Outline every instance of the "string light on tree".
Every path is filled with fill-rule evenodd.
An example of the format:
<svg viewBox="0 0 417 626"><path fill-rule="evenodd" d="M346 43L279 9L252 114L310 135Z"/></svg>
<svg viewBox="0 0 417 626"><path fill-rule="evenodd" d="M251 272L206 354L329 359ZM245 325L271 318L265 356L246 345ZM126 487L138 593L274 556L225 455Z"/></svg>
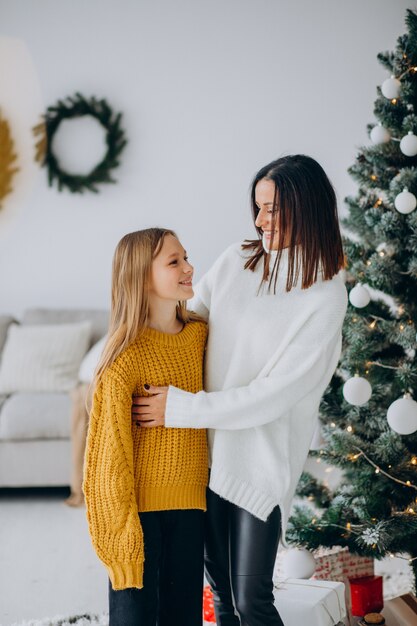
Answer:
<svg viewBox="0 0 417 626"><path fill-rule="evenodd" d="M394 99L399 97L401 87L401 83L396 77L392 75L392 76L384 81L381 86L381 91L385 98L390 99Z"/></svg>
<svg viewBox="0 0 417 626"><path fill-rule="evenodd" d="M411 157L417 155L417 136L413 134L413 132L409 130L408 134L403 137L400 142L400 149L404 155Z"/></svg>
<svg viewBox="0 0 417 626"><path fill-rule="evenodd" d="M348 403L357 406L361 406L367 403L371 397L372 393L372 388L369 382L364 378L356 375L346 381L343 386L343 396Z"/></svg>
<svg viewBox="0 0 417 626"><path fill-rule="evenodd" d="M395 207L399 213L404 214L408 214L412 212L416 208L417 204L417 200L414 194L410 192L406 188L396 196L394 203Z"/></svg>
<svg viewBox="0 0 417 626"><path fill-rule="evenodd" d="M395 249L393 245L387 244L386 242L382 242L382 243L378 245L376 249L380 257L388 256L391 257L395 253Z"/></svg>
<svg viewBox="0 0 417 626"><path fill-rule="evenodd" d="M381 144L389 142L391 138L390 132L386 128L381 125L383 124L378 124L371 130L370 135L371 140L375 144Z"/></svg>
<svg viewBox="0 0 417 626"><path fill-rule="evenodd" d="M393 402L389 407L387 413L387 420L392 430L402 435L409 435L417 431L417 403L412 399L411 395L407 393L402 397Z"/></svg>
<svg viewBox="0 0 417 626"><path fill-rule="evenodd" d="M349 294L349 300L354 307L358 308L362 308L368 305L371 299L369 291L359 282L354 288L352 288Z"/></svg>

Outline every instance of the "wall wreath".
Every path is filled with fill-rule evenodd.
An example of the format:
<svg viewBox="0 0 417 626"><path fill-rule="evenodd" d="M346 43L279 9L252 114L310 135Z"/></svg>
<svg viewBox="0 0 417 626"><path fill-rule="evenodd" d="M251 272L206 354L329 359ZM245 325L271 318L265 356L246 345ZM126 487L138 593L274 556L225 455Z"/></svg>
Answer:
<svg viewBox="0 0 417 626"><path fill-rule="evenodd" d="M12 190L11 182L18 169L14 164L16 160L17 156L14 150L14 143L12 138L8 121L0 115L0 209L2 208L3 200Z"/></svg>
<svg viewBox="0 0 417 626"><path fill-rule="evenodd" d="M64 100L60 100L54 105L48 107L46 112L43 116L42 122L33 128L33 133L37 139L35 160L47 169L49 187L56 182L59 192L66 188L73 193L82 193L87 190L96 193L98 192L97 185L104 183L116 183L111 175L113 169L119 166L119 157L126 143L125 134L121 126L121 113L114 114L108 103L105 99L98 100L94 96L88 99L77 92L74 96L68 97ZM71 174L67 172L60 166L59 161L53 150L53 139L62 121L88 115L94 117L104 128L106 132L105 140L107 149L103 159L86 175Z"/></svg>

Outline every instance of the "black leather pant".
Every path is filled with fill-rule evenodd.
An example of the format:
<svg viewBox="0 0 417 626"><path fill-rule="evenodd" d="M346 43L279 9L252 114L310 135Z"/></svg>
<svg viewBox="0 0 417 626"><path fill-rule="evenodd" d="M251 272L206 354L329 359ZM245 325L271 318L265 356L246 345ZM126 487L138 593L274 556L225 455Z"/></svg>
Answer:
<svg viewBox="0 0 417 626"><path fill-rule="evenodd" d="M273 587L273 572L281 529L281 514L278 505L272 512L265 523L243 509L221 498L208 488L207 501L205 551L205 561L206 575L213 591L216 620L218 626L285 626L274 606Z"/></svg>

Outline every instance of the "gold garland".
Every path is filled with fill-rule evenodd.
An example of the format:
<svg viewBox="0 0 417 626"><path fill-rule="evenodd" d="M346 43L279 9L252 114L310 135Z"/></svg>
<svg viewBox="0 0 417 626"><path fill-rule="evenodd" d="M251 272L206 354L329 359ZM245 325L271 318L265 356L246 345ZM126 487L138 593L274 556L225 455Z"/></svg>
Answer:
<svg viewBox="0 0 417 626"><path fill-rule="evenodd" d="M46 126L44 120L37 125L33 128L33 132L35 139L37 138L35 146L36 151L35 154L35 161L41 165L42 165L46 154L47 146L47 141Z"/></svg>
<svg viewBox="0 0 417 626"><path fill-rule="evenodd" d="M14 150L14 143L11 135L9 123L0 114L0 210L3 206L2 201L12 190L11 184L13 177L19 168L13 166L13 164L16 160L17 156Z"/></svg>

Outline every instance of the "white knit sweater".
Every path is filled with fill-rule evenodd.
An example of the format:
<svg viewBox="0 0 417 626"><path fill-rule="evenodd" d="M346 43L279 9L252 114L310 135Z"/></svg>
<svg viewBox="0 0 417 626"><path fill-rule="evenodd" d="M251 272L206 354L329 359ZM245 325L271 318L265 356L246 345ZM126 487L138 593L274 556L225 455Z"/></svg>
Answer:
<svg viewBox="0 0 417 626"><path fill-rule="evenodd" d="M209 319L209 334L205 364L205 390L194 394L170 386L167 399L166 427L180 427L209 428L211 466L210 489L265 521L276 504L281 507L283 540L294 492L305 462L316 423L320 400L336 367L341 352L341 330L347 303L346 290L340 275L328 281L319 280L306 291L297 286L289 292L284 291L289 256L283 251L275 295L266 291L257 294L263 271L262 259L254 272L243 269L247 253L238 242L229 247L218 259L197 285L190 308Z"/></svg>

